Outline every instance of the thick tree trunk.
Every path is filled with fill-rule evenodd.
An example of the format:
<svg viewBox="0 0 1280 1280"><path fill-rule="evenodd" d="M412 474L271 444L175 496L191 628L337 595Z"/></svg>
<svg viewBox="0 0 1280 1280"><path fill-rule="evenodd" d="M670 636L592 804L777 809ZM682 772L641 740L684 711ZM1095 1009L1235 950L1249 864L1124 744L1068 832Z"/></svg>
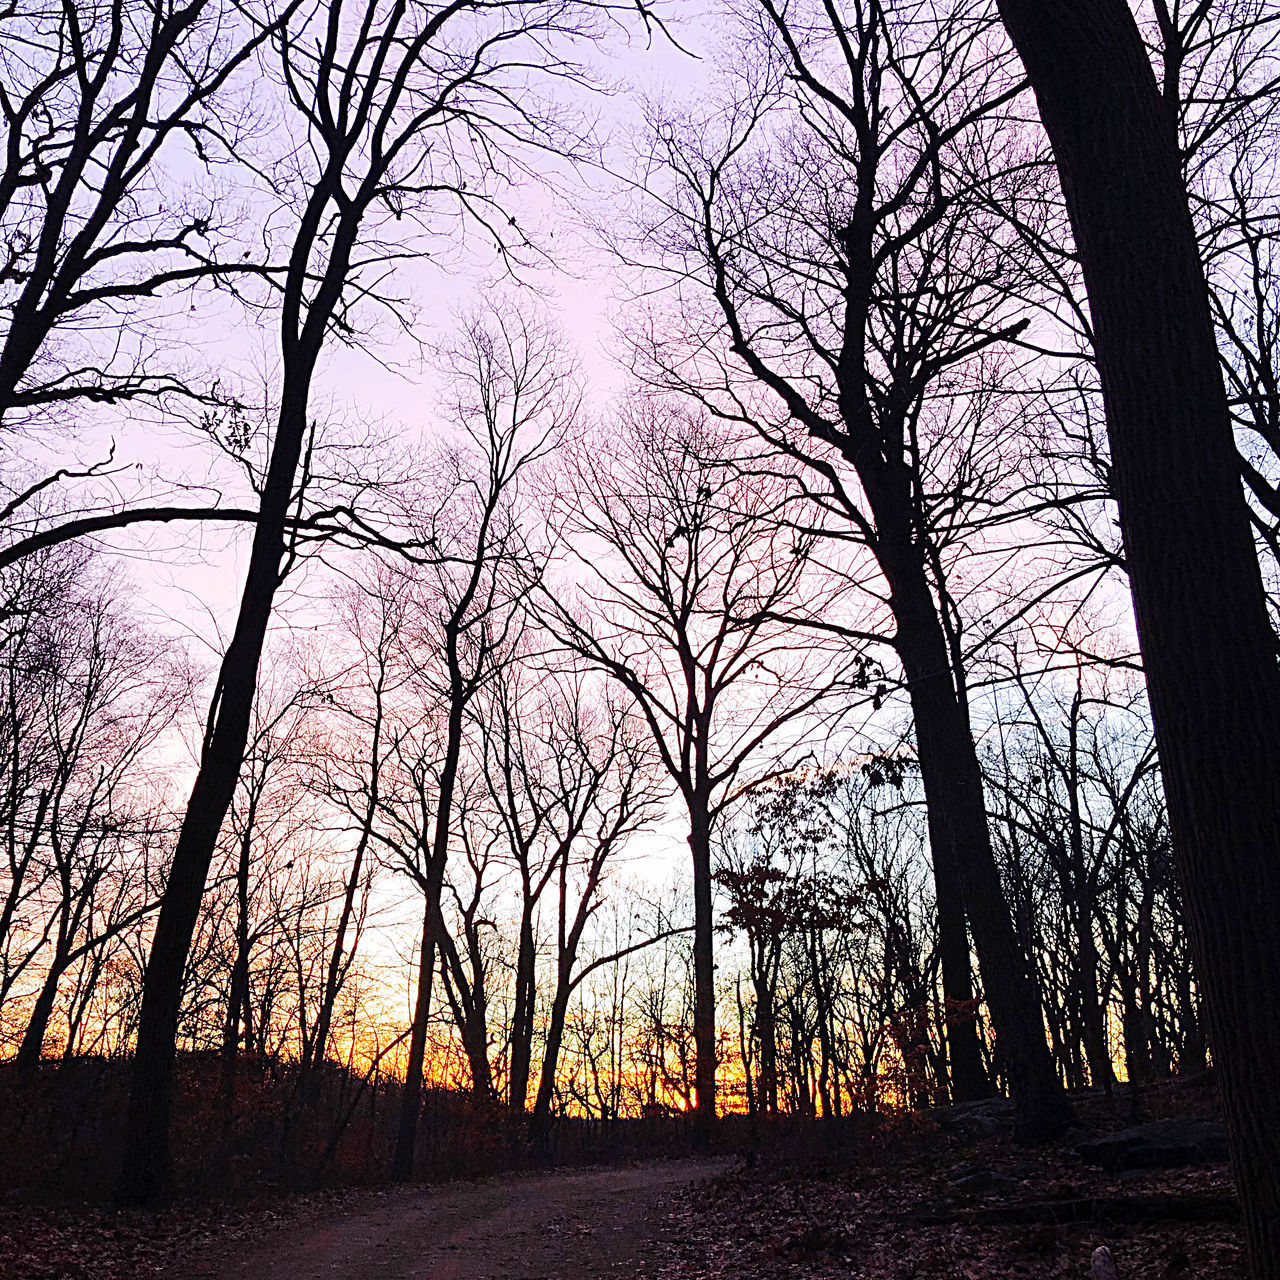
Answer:
<svg viewBox="0 0 1280 1280"><path fill-rule="evenodd" d="M468 1064L473 1096L487 1100L493 1097L492 1076L488 1056L487 1004L482 956L479 947L478 931L473 922L464 922L468 961L471 969L469 976L455 944L448 934L442 916L437 916L436 923L441 979L454 1023L458 1031Z"/></svg>
<svg viewBox="0 0 1280 1280"><path fill-rule="evenodd" d="M691 798L689 806L690 828L689 842L692 854L694 901L694 941L693 948L695 997L694 1020L695 1061L695 1124L698 1140L707 1145L713 1137L716 1125L716 1045L710 820L705 797L698 793Z"/></svg>
<svg viewBox="0 0 1280 1280"><path fill-rule="evenodd" d="M910 550L884 542L879 551L891 589L891 603L897 627L896 645L905 673L914 716L919 762L927 802L930 840L936 868L942 868L938 884L939 903L954 897L956 887L973 933L985 995L996 1033L996 1052L1015 1104L1016 1128L1021 1139L1033 1141L1053 1135L1072 1123L1073 1115L1057 1077L1046 1039L1038 989L1027 957L1017 939L991 847L980 770L973 738L950 672L944 634L923 571ZM952 1037L952 1068L954 1073L956 1039Z"/></svg>
<svg viewBox="0 0 1280 1280"><path fill-rule="evenodd" d="M962 886L955 861L949 849L933 840L931 823L931 844L939 934L939 956L941 964L951 1096L954 1102L974 1101L991 1096L993 1090L984 1068L977 1032L976 1004Z"/></svg>
<svg viewBox="0 0 1280 1280"><path fill-rule="evenodd" d="M887 403L872 396L867 357L879 264L876 243L879 217L875 205L876 155L864 157L842 246L845 254L845 315L837 396L844 428L840 449L859 475L874 521L872 548L889 585L897 647L912 704L928 814L937 893L944 995L953 1012L970 1005L973 994L965 916L974 936L986 997L1003 1055L1001 1065L1014 1092L1020 1131L1027 1137L1055 1132L1072 1117L1053 1073L1035 982L1014 932L991 850L980 773L962 687L962 670L954 669L940 613L929 583L917 491L920 481L903 445L917 371L895 368L895 395ZM974 1022L953 1016L948 1029L953 1091L958 1099L982 1097L988 1089Z"/></svg>
<svg viewBox="0 0 1280 1280"><path fill-rule="evenodd" d="M931 856L934 878L951 1094L956 1103L990 1097L993 1089L984 1067L978 1035L966 903L966 865L992 860L979 772L959 673L953 669L940 613L929 587L922 548L916 540L915 519L905 469L868 463L867 451L853 442L875 436L869 425L875 418L863 395L849 395L845 412L850 431L846 455L862 476L880 535L873 549L890 588L890 602L897 631L896 645L913 706L929 822ZM950 746L939 751L926 747L924 740L939 734ZM976 807L982 815L981 834L966 816ZM923 759L928 749L931 763L926 772Z"/></svg>
<svg viewBox="0 0 1280 1280"><path fill-rule="evenodd" d="M768 1114L777 1113L778 1106L777 1034L773 991L767 974L762 974L753 978L756 996L755 1025L760 1047L760 1069L759 1102L761 1110Z"/></svg>
<svg viewBox="0 0 1280 1280"><path fill-rule="evenodd" d="M1225 1104L1253 1275L1258 1280L1280 1277L1280 933L1280 777L1274 742L1280 718L1280 672L1239 475L1206 286L1182 175L1176 132L1129 9L1123 0L1084 0L1049 5L1038 0L999 0L1000 11L1028 71L1059 169L1088 293L1109 432L1114 483L1187 917Z"/></svg>

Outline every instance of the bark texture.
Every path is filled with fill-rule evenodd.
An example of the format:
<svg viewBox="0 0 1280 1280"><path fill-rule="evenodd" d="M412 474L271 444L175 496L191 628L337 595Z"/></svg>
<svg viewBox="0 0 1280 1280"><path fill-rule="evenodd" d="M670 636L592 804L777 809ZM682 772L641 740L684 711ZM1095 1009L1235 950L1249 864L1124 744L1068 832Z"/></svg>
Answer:
<svg viewBox="0 0 1280 1280"><path fill-rule="evenodd" d="M1027 69L1055 155L1084 273L1108 424L1115 488L1185 904L1227 1115L1253 1275L1259 1280L1280 1278L1280 906L1280 774L1275 747L1280 715L1280 672L1242 490L1207 292L1182 174L1175 122L1161 94L1130 11L1121 0L1075 0L1068 4L1000 0L1001 14Z"/></svg>

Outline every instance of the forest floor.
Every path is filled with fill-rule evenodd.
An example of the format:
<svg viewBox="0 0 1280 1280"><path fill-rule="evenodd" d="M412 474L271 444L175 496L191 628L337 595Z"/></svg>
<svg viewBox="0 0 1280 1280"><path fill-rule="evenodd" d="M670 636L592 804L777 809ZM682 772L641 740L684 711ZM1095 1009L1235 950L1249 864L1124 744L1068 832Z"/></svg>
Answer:
<svg viewBox="0 0 1280 1280"><path fill-rule="evenodd" d="M1126 1089L1076 1100L1083 1128L1049 1145L1029 1148L1012 1143L1007 1103L980 1104L960 1117L943 1112L903 1116L864 1138L822 1157L787 1154L785 1138L720 1178L666 1208L645 1280L1089 1280L1094 1249L1107 1247L1120 1280L1242 1280L1246 1277L1233 1179L1223 1151L1204 1158L1176 1153L1177 1137L1219 1127L1219 1108L1211 1080L1172 1081L1144 1092L1136 1115ZM1107 1136L1140 1134L1151 1122L1172 1124L1175 1167L1101 1168L1087 1162L1077 1147Z"/></svg>
<svg viewBox="0 0 1280 1280"><path fill-rule="evenodd" d="M784 1122L760 1127L752 1153L719 1159L681 1160L510 1176L477 1182L311 1193L262 1206L188 1202L151 1214L10 1204L0 1208L0 1280L470 1280L942 1280L1087 1279L1094 1248L1109 1247L1122 1280L1244 1280L1231 1172L1219 1156L1165 1168L1100 1168L1082 1158L1078 1145L1143 1119L1212 1124L1218 1111L1212 1087L1173 1083L1144 1093L1141 1116L1133 1115L1124 1093L1079 1102L1084 1131L1038 1149L1014 1146L1009 1134L1007 1104L855 1123L819 1132Z"/></svg>

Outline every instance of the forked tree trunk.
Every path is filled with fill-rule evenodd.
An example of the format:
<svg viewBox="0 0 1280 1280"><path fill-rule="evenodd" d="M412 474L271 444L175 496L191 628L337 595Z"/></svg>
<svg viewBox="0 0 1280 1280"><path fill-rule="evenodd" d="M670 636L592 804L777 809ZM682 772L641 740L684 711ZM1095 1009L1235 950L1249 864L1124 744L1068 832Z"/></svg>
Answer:
<svg viewBox="0 0 1280 1280"><path fill-rule="evenodd" d="M22 1072L33 1072L41 1062L44 1043L55 1006L59 982L69 963L67 959L56 955L47 972L15 1057L15 1065Z"/></svg>
<svg viewBox="0 0 1280 1280"><path fill-rule="evenodd" d="M472 1094L478 1098L489 1099L493 1097L492 1073L488 1057L487 999L485 989L485 979L477 948L479 940L474 934L468 938L468 955L472 972L467 976L455 945L441 933L441 973L450 1004L455 1024L458 1028L470 1073Z"/></svg>
<svg viewBox="0 0 1280 1280"><path fill-rule="evenodd" d="M31 1072L38 1068L42 1059L44 1043L56 1003L60 981L77 957L84 953L87 943L75 948L73 943L82 922L84 908L89 899L88 890L80 896L75 905L71 905L70 884L64 880L62 900L53 956L33 1008L15 1058L15 1064L22 1073ZM74 1036L74 1028L69 1027L68 1046Z"/></svg>
<svg viewBox="0 0 1280 1280"><path fill-rule="evenodd" d="M1253 1277L1257 1280L1280 1278L1280 870L1280 770L1275 749L1280 713L1280 671L1241 483L1206 287L1181 169L1177 135L1128 6L1121 0L999 0L1000 11L1027 69L1057 163L1083 269L1108 424L1113 477L1189 929L1223 1093Z"/></svg>

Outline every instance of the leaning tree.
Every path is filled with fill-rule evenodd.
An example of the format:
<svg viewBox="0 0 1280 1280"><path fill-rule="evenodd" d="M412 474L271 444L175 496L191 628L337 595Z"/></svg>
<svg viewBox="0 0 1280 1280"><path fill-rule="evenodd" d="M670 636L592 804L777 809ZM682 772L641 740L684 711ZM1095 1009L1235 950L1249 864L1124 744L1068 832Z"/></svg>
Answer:
<svg viewBox="0 0 1280 1280"><path fill-rule="evenodd" d="M438 9L355 0L334 0L272 25L261 66L264 82L278 86L288 109L273 136L295 143L291 154L273 159L296 177L280 186L281 220L291 227L277 307L281 372L270 457L261 485L245 584L233 633L219 669L195 780L180 831L147 966L126 1126L126 1157L118 1195L127 1202L153 1201L165 1187L176 1034L183 972L214 847L235 787L248 735L258 667L277 589L298 548L289 535L301 463L312 424L311 391L321 353L330 337L359 338L362 308L389 300L386 275L395 259L431 254L459 220L479 226L500 253L523 236L497 208L517 176L516 154L526 147L572 151L575 139L561 128L531 79L578 78L578 70L557 51L589 26L598 7L523 0L456 0Z"/></svg>
<svg viewBox="0 0 1280 1280"><path fill-rule="evenodd" d="M1280 890L1280 774L1273 744L1280 717L1280 669L1240 474L1204 269L1189 208L1174 111L1162 94L1132 15L1124 0L1079 0L1050 6L1027 0L999 0L1000 12L1027 70L1058 168L1088 292L1096 357L1106 409L1114 486L1185 904L1231 1136L1252 1271L1257 1278L1280 1276L1280 1155L1273 1137L1280 1128Z"/></svg>

